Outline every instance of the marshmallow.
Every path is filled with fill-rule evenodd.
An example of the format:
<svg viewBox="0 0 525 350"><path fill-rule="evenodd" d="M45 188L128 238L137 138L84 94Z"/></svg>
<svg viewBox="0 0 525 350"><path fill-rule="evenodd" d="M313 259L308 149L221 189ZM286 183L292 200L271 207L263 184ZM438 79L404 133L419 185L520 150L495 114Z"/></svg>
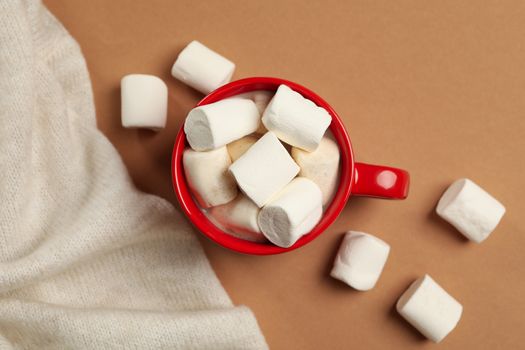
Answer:
<svg viewBox="0 0 525 350"><path fill-rule="evenodd" d="M320 188L323 194L323 206L332 198L337 185L339 170L339 162L340 156L339 149L335 141L327 137L323 137L317 149L312 152L308 152L298 148L292 148L291 155L296 162L301 168L299 176L305 177L315 182Z"/></svg>
<svg viewBox="0 0 525 350"><path fill-rule="evenodd" d="M143 74L130 74L121 79L121 117L123 127L130 128L147 128L156 130L166 127L168 97L167 86L159 77Z"/></svg>
<svg viewBox="0 0 525 350"><path fill-rule="evenodd" d="M261 233L257 222L257 218L260 210L255 203L245 196L240 194L235 200L226 204L212 208L210 212L213 218L221 225L237 237L243 239L256 242L265 242L266 240L265 236Z"/></svg>
<svg viewBox="0 0 525 350"><path fill-rule="evenodd" d="M235 69L235 64L229 60L205 46L201 43L194 40L183 49L176 60L171 71L172 76L199 91L205 94L207 94L230 81Z"/></svg>
<svg viewBox="0 0 525 350"><path fill-rule="evenodd" d="M338 252L330 275L335 278L344 282L355 289L362 291L372 290L380 276L389 255L390 247L387 243L372 235L363 232L349 231L345 235Z"/></svg>
<svg viewBox="0 0 525 350"><path fill-rule="evenodd" d="M227 145L227 148L231 158L232 162L234 162L250 148L258 139L257 137L249 135L250 136L246 136Z"/></svg>
<svg viewBox="0 0 525 350"><path fill-rule="evenodd" d="M186 179L196 198L200 205L204 208L224 204L229 202L237 196L238 190L233 179L227 170L231 163L230 157L225 146L211 151L203 152L198 152L190 149L186 149L183 154L183 163Z"/></svg>
<svg viewBox="0 0 525 350"><path fill-rule="evenodd" d="M312 181L306 178L298 177L293 180L261 210L258 219L259 226L264 235L273 243L281 247L290 247L302 236L310 231L318 222L322 215L322 193L318 186Z"/></svg>
<svg viewBox="0 0 525 350"><path fill-rule="evenodd" d="M310 232L319 222L321 218L323 213L323 209L322 205L320 205L315 207L313 211L305 218L301 224L294 229L291 235L300 237Z"/></svg>
<svg viewBox="0 0 525 350"><path fill-rule="evenodd" d="M414 282L403 294L397 302L396 309L406 320L426 337L437 343L444 339L446 335L452 331L459 321L463 310L462 305L433 280L429 275L425 275Z"/></svg>
<svg viewBox="0 0 525 350"><path fill-rule="evenodd" d="M252 92L252 96L251 98L254 102L262 115L270 102L274 95L274 93L270 91L264 90L256 90Z"/></svg>
<svg viewBox="0 0 525 350"><path fill-rule="evenodd" d="M270 199L286 186L299 172L299 167L293 160L282 144L272 132L268 132L263 136L254 144L238 159L229 168L241 190L260 207L267 203Z"/></svg>
<svg viewBox="0 0 525 350"><path fill-rule="evenodd" d="M257 90L252 92L252 99L256 105L261 115L262 116L269 103L273 97L274 93L269 91L263 90ZM256 131L256 133L260 134L264 134L268 131L264 125L261 120L259 127Z"/></svg>
<svg viewBox="0 0 525 350"><path fill-rule="evenodd" d="M465 236L472 241L479 243L486 239L496 227L505 213L505 207L498 201L488 193L469 179L461 179L454 182L445 192L440 199L436 209L437 214L454 226Z"/></svg>
<svg viewBox="0 0 525 350"><path fill-rule="evenodd" d="M265 90L255 90L252 91L236 95L232 98L244 98L253 100L260 113L262 115L272 98L275 93ZM264 125L261 120L258 130L254 131L258 134L264 134L268 131Z"/></svg>
<svg viewBox="0 0 525 350"><path fill-rule="evenodd" d="M311 101L305 98L285 85L280 85L277 91L267 107L262 117L262 121L265 127L276 134L279 139L293 146L309 151L315 150L318 146L326 130L331 122L331 118L328 112L323 108L317 106Z"/></svg>
<svg viewBox="0 0 525 350"><path fill-rule="evenodd" d="M256 105L261 115L263 114L266 108L274 95L274 92L266 90L255 90L235 95L229 98L243 98L253 100ZM268 131L266 130L264 133Z"/></svg>
<svg viewBox="0 0 525 350"><path fill-rule="evenodd" d="M240 98L232 98L223 100L210 104L197 107L190 111L185 121L184 128L189 144L194 150L203 151L218 148L254 132L258 128L259 124L260 115L253 101Z"/></svg>

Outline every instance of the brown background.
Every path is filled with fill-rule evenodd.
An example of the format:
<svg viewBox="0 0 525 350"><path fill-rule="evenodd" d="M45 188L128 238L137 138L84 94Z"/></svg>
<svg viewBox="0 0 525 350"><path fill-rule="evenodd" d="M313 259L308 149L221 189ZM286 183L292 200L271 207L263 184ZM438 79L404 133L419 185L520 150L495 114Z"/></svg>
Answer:
<svg viewBox="0 0 525 350"><path fill-rule="evenodd" d="M433 347L395 313L394 303L411 281L427 272L464 305L464 314L457 328L440 345L448 349L515 349L524 347L525 281L524 230L519 218L525 214L525 121L525 1L323 1L316 4L304 1L162 1L46 0L46 4L81 44L93 82L99 127L117 147L138 187L176 203L170 183L170 155L174 137L186 114L201 96L168 75L178 52L191 40L196 38L238 64L235 78L260 75L284 77L309 87L325 98L342 116L353 140L357 160L407 168L413 177L410 196L405 202L352 198L337 222L313 243L297 251L272 257L243 256L226 250L202 238L202 242L216 272L236 304L246 304L253 309L270 346L275 349L367 348L374 349L419 349ZM480 246L466 241L457 231L434 215L434 206L446 186L459 177L470 177L507 205L507 213L494 234ZM343 232L349 229L362 230L378 235L392 245L391 255L375 290L358 293L327 276ZM169 86L169 119L167 128L158 134L145 131L125 130L120 127L119 80L127 73L150 73L162 77Z"/></svg>

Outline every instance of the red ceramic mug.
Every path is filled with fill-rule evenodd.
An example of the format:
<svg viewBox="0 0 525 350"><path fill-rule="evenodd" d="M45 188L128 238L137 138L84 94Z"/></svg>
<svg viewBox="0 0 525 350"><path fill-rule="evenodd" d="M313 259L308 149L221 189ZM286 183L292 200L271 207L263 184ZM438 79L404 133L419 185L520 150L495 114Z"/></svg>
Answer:
<svg viewBox="0 0 525 350"><path fill-rule="evenodd" d="M191 194L183 169L182 157L184 149L188 146L183 128L178 132L172 155L172 181L175 192L182 209L193 224L210 239L225 247L241 253L264 255L277 254L296 249L310 242L327 229L336 219L343 209L350 195L395 199L403 199L407 197L409 185L409 174L405 171L397 168L359 163L355 162L351 143L346 130L340 118L330 105L315 93L300 85L283 79L264 77L254 77L235 81L225 85L212 92L199 102L197 106L209 104L239 94L257 90L266 90L274 92L281 84L285 84L328 111L332 118L330 129L338 144L341 155L340 166L340 177L337 191L319 223L307 234L302 237L292 246L288 248L282 248L270 243L257 243L234 237L213 224L201 210Z"/></svg>

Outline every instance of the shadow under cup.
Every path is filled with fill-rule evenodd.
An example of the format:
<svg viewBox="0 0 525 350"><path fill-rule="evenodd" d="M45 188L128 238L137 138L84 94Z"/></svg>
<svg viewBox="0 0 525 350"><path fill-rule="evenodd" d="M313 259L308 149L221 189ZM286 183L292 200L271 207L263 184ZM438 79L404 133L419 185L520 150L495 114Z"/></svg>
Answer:
<svg viewBox="0 0 525 350"><path fill-rule="evenodd" d="M238 252L247 254L264 255L278 254L296 249L310 242L326 230L336 219L343 209L350 195L354 177L354 160L352 148L348 135L340 118L328 103L312 91L300 85L280 78L254 77L235 81L225 85L212 92L199 102L197 106L213 103L232 96L257 90L264 90L275 92L280 85L284 84L313 102L317 105L327 110L332 119L329 127L338 145L340 152L340 164L338 189L327 207L320 221L310 232L299 239L295 244L288 248L279 247L269 242L260 243L248 241L235 237L215 225L206 215L195 201L185 177L182 160L184 149L189 146L182 126L177 135L172 155L172 180L175 193L183 211L193 224L208 238L225 247Z"/></svg>

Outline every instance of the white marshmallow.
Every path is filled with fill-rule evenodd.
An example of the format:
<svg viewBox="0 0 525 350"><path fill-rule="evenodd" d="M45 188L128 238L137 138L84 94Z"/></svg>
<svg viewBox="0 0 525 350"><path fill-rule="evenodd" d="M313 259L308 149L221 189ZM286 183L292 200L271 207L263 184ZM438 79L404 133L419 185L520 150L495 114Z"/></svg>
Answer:
<svg viewBox="0 0 525 350"><path fill-rule="evenodd" d="M279 139L293 146L309 151L315 150L318 146L326 130L331 122L331 117L325 109L317 106L311 101L305 98L285 85L280 85L278 89L265 111L262 117L262 121L265 127L276 134Z"/></svg>
<svg viewBox="0 0 525 350"><path fill-rule="evenodd" d="M286 186L299 172L299 168L284 147L273 133L269 132L263 136L254 144L238 159L229 168L241 190L260 207L267 203L270 199Z"/></svg>
<svg viewBox="0 0 525 350"><path fill-rule="evenodd" d="M237 195L238 191L234 180L228 172L228 168L231 163L230 157L225 146L211 151L203 152L198 152L190 149L186 149L183 154L183 163L185 175L191 189L200 205L204 208L215 206L227 203L234 199Z"/></svg>
<svg viewBox="0 0 525 350"><path fill-rule="evenodd" d="M299 176L305 177L315 182L320 188L323 194L323 206L332 198L337 185L339 170L339 164L340 156L339 149L336 142L327 137L323 137L317 149L312 152L308 152L298 148L292 148L291 155L296 162L301 168Z"/></svg>
<svg viewBox="0 0 525 350"><path fill-rule="evenodd" d="M345 235L335 259L333 268L331 272L331 276L344 282L355 289L362 291L372 290L380 276L389 255L390 247L387 243L372 235L363 232L349 231Z"/></svg>
<svg viewBox="0 0 525 350"><path fill-rule="evenodd" d="M184 128L189 144L194 150L201 151L213 149L220 147L254 132L258 128L260 115L253 101L240 98L232 98L223 100L210 104L197 107L190 111L185 121Z"/></svg>
<svg viewBox="0 0 525 350"><path fill-rule="evenodd" d="M166 127L168 97L167 86L159 77L143 74L130 74L122 78L121 83L121 117L123 127L130 128L147 128L156 130Z"/></svg>
<svg viewBox="0 0 525 350"><path fill-rule="evenodd" d="M469 239L475 242L479 243L486 239L496 227L505 213L505 207L498 201L488 193L469 179L461 179L454 182L445 192L440 199L436 209L437 214L454 226L464 235Z"/></svg>
<svg viewBox="0 0 525 350"><path fill-rule="evenodd" d="M235 64L229 60L212 50L208 48L199 42L194 40L183 49L176 60L171 71L172 76L199 91L205 94L207 94L230 81L235 69Z"/></svg>
<svg viewBox="0 0 525 350"><path fill-rule="evenodd" d="M249 135L226 145L231 158L232 162L234 162L248 150L258 139L258 137L257 137Z"/></svg>
<svg viewBox="0 0 525 350"><path fill-rule="evenodd" d="M245 196L240 194L235 200L226 204L212 208L210 212L213 218L221 225L229 231L236 237L256 242L264 242L267 240L260 230L257 221L258 215L260 210L255 203Z"/></svg>
<svg viewBox="0 0 525 350"><path fill-rule="evenodd" d="M414 282L403 294L398 301L396 307L397 311L413 326L417 329L426 337L437 343L444 339L455 327L459 321L462 314L463 309L462 305L433 280L429 275L425 275Z"/></svg>
<svg viewBox="0 0 525 350"><path fill-rule="evenodd" d="M281 247L290 247L302 236L310 231L318 222L322 215L322 193L318 186L312 181L306 178L298 177L293 180L266 205L264 206L259 215L258 220L259 226L264 235L273 243Z"/></svg>

